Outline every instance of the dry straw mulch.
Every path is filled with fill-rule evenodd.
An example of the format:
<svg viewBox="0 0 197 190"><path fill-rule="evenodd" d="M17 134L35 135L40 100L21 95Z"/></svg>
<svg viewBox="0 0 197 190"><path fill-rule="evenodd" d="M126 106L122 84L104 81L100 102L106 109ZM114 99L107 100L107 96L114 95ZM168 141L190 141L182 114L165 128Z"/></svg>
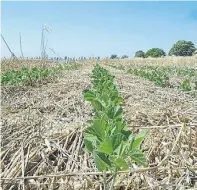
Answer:
<svg viewBox="0 0 197 190"><path fill-rule="evenodd" d="M83 141L82 132L87 122L92 116L91 108L88 103L83 101L81 93L84 89L90 87L90 77L92 66L87 66L77 71L66 71L62 76L51 82L41 86L33 87L2 87L2 99L1 156L1 181L2 189L97 189L101 188L102 178L102 174L97 171L90 155L84 154L83 149ZM149 164L148 168L139 167L133 163L130 170L119 174L116 184L117 189L197 189L197 144L196 140L197 124L197 99L191 94L187 94L174 89L164 89L156 87L150 82L114 69L107 67L116 77L116 81L119 87L121 94L125 100L123 106L128 124L129 128L133 133L137 133L140 128L149 128L149 134L142 145L142 150L146 153ZM107 180L111 180L110 173Z"/></svg>

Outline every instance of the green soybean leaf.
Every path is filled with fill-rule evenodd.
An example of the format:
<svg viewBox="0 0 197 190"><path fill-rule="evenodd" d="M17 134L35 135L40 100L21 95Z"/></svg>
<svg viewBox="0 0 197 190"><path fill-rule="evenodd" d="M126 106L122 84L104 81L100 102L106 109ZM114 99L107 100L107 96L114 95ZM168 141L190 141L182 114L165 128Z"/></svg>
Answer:
<svg viewBox="0 0 197 190"><path fill-rule="evenodd" d="M98 111L102 111L103 107L100 101L96 100L92 100L94 101L91 101L92 107Z"/></svg>
<svg viewBox="0 0 197 190"><path fill-rule="evenodd" d="M121 150L123 150L123 140L116 148L114 151L119 157L121 154Z"/></svg>
<svg viewBox="0 0 197 190"><path fill-rule="evenodd" d="M95 152L93 154L94 161L98 170L100 171L104 171L109 170L107 169L111 167L111 163L107 157L103 154Z"/></svg>
<svg viewBox="0 0 197 190"><path fill-rule="evenodd" d="M121 121L117 121L115 127L112 128L111 133L112 134L117 134L121 133L121 131L125 128L125 124Z"/></svg>
<svg viewBox="0 0 197 190"><path fill-rule="evenodd" d="M96 97L95 93L91 91L86 89L86 90L83 91L83 95L85 100L90 101L94 100Z"/></svg>
<svg viewBox="0 0 197 190"><path fill-rule="evenodd" d="M143 152L139 149L132 149L130 152L130 156L132 160L134 160L137 164L145 166L147 166L147 161L145 156Z"/></svg>
<svg viewBox="0 0 197 190"><path fill-rule="evenodd" d="M86 139L84 139L85 148L89 151L87 152L91 152L92 153L94 149L92 142Z"/></svg>
<svg viewBox="0 0 197 190"><path fill-rule="evenodd" d="M129 142L123 141L122 141L118 147L117 147L115 151L119 157L126 157L128 153L128 148L129 150L128 146L129 148L128 143Z"/></svg>
<svg viewBox="0 0 197 190"><path fill-rule="evenodd" d="M108 155L111 155L113 151L112 142L112 140L108 139L106 139L99 145L98 150L99 152L104 153Z"/></svg>
<svg viewBox="0 0 197 190"><path fill-rule="evenodd" d="M117 106L114 110L114 117L118 117L119 116L123 113L123 109L121 107Z"/></svg>
<svg viewBox="0 0 197 190"><path fill-rule="evenodd" d="M98 135L96 131L95 131L93 127L89 127L85 129L84 134L84 138L90 141L97 141L98 139Z"/></svg>
<svg viewBox="0 0 197 190"><path fill-rule="evenodd" d="M116 159L115 159L113 163L121 169L119 170L127 170L128 169L128 165L125 161L125 160L119 157Z"/></svg>
<svg viewBox="0 0 197 190"><path fill-rule="evenodd" d="M123 113L123 109L119 106L115 106L115 107L110 108L108 112L108 116L110 119L114 119L121 115Z"/></svg>
<svg viewBox="0 0 197 190"><path fill-rule="evenodd" d="M111 94L113 94L111 96L111 100L114 101L118 96L118 91L114 89Z"/></svg>
<svg viewBox="0 0 197 190"><path fill-rule="evenodd" d="M128 141L129 141L133 140L133 136L131 132L131 131L122 130L121 133L125 136Z"/></svg>
<svg viewBox="0 0 197 190"><path fill-rule="evenodd" d="M108 97L109 92L103 92L101 99L102 97L102 99L105 103L107 105L109 101L109 95Z"/></svg>
<svg viewBox="0 0 197 190"><path fill-rule="evenodd" d="M107 123L104 119L95 119L93 123L92 127L96 133L101 139L104 139L105 137L106 132L109 130Z"/></svg>
<svg viewBox="0 0 197 190"><path fill-rule="evenodd" d="M121 143L121 142L126 140L125 136L123 134L119 133L120 134L116 134L112 136L112 143L113 149L115 152L117 148L120 147Z"/></svg>
<svg viewBox="0 0 197 190"><path fill-rule="evenodd" d="M146 130L141 130L135 137L132 145L132 149L139 148L140 145L143 140L147 134L149 132Z"/></svg>
<svg viewBox="0 0 197 190"><path fill-rule="evenodd" d="M117 99L116 97L114 101L116 105L118 105L123 102L124 99L120 97L117 97Z"/></svg>

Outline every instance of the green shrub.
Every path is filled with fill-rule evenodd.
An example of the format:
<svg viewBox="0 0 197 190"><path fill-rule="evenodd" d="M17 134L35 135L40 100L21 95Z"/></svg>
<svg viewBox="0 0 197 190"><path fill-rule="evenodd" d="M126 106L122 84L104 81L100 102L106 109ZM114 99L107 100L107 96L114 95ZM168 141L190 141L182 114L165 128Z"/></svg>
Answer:
<svg viewBox="0 0 197 190"><path fill-rule="evenodd" d="M176 42L170 50L169 53L170 56L174 55L177 56L192 56L194 53L196 49L195 50L195 45L190 41L180 40Z"/></svg>
<svg viewBox="0 0 197 190"><path fill-rule="evenodd" d="M144 58L145 57L145 53L141 50L140 50L136 52L135 55L136 58Z"/></svg>
<svg viewBox="0 0 197 190"><path fill-rule="evenodd" d="M145 55L145 57L151 57L155 58L159 57L166 56L166 54L163 49L157 48L153 48L149 50L148 50Z"/></svg>

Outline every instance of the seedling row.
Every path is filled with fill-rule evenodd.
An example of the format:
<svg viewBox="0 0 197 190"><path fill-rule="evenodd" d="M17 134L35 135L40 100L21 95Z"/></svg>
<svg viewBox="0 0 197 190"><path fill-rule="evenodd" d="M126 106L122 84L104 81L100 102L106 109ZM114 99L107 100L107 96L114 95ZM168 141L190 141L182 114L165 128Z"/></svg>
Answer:
<svg viewBox="0 0 197 190"><path fill-rule="evenodd" d="M1 74L1 83L4 84L12 85L19 84L29 84L31 85L40 80L44 79L48 77L51 77L63 70L69 70L78 68L74 65L60 65L56 67L46 68L38 67L30 68L24 67L19 70L9 70Z"/></svg>
<svg viewBox="0 0 197 190"><path fill-rule="evenodd" d="M197 90L197 69L189 68L168 67L167 67L157 66L140 66L136 68L132 68L126 71L129 73L146 79L153 82L156 85L164 88L166 87L173 88L177 88L183 91L190 91ZM124 66L118 66L110 65L114 68L124 70ZM177 79L176 83L171 81L171 79L175 79L173 78Z"/></svg>
<svg viewBox="0 0 197 190"><path fill-rule="evenodd" d="M135 162L140 165L146 166L147 164L146 158L144 153L140 150L140 145L148 131L141 131L135 137L131 131L127 130L127 124L124 119L122 107L120 105L123 101L119 94L117 86L114 83L114 77L107 70L96 64L92 72L92 88L84 90L83 95L85 100L90 102L92 106L94 114L93 119L87 127L84 132L84 137L85 151L89 153L93 156L94 162L98 170L103 172L104 180L104 189L113 189L115 180L117 175L117 172L121 170L127 170L131 162ZM106 183L106 171L110 171L113 172L113 179L110 185Z"/></svg>

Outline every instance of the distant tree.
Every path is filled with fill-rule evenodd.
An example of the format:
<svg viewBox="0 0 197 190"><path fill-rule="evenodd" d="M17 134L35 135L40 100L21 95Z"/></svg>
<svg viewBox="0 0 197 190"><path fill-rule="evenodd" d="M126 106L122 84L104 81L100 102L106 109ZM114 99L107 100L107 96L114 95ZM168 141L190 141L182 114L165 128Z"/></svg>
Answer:
<svg viewBox="0 0 197 190"><path fill-rule="evenodd" d="M144 58L145 57L145 53L141 50L140 50L136 52L135 55L136 58Z"/></svg>
<svg viewBox="0 0 197 190"><path fill-rule="evenodd" d="M148 50L145 55L145 57L153 57L154 58L166 56L166 54L163 49L157 48L153 48L149 50Z"/></svg>
<svg viewBox="0 0 197 190"><path fill-rule="evenodd" d="M112 54L110 58L110 59L114 59L118 58L116 54Z"/></svg>
<svg viewBox="0 0 197 190"><path fill-rule="evenodd" d="M124 55L120 58L123 59L128 58L128 56L126 55Z"/></svg>
<svg viewBox="0 0 197 190"><path fill-rule="evenodd" d="M193 55L197 55L197 48L196 48L194 53L193 54Z"/></svg>
<svg viewBox="0 0 197 190"><path fill-rule="evenodd" d="M65 56L64 59L67 60L67 56Z"/></svg>
<svg viewBox="0 0 197 190"><path fill-rule="evenodd" d="M99 55L97 59L100 60L100 59Z"/></svg>
<svg viewBox="0 0 197 190"><path fill-rule="evenodd" d="M180 40L176 42L170 50L168 54L168 55L173 56L171 55L178 56L192 56L196 49L194 44L190 41Z"/></svg>

